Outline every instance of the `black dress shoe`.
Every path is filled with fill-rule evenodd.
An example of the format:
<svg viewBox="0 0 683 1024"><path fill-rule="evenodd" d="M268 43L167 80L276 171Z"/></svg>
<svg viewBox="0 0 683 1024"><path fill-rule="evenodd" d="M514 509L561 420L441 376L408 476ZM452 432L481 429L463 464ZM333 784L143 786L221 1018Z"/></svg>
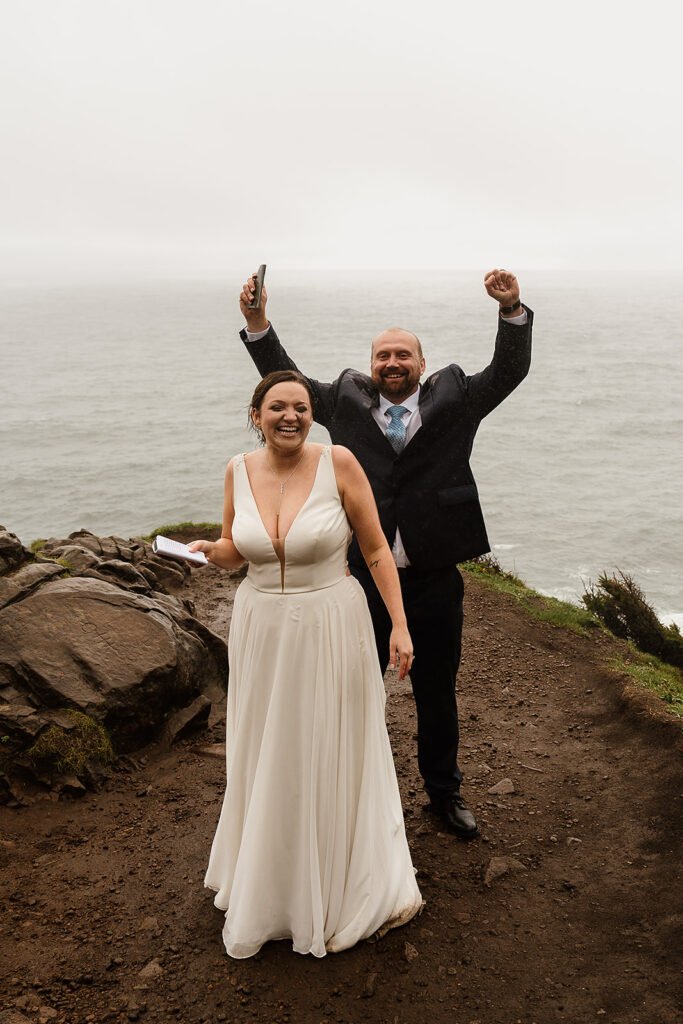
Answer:
<svg viewBox="0 0 683 1024"><path fill-rule="evenodd" d="M476 821L472 812L467 809L461 796L457 793L446 797L430 797L429 810L439 818L450 832L463 839L471 839L476 837L479 833Z"/></svg>

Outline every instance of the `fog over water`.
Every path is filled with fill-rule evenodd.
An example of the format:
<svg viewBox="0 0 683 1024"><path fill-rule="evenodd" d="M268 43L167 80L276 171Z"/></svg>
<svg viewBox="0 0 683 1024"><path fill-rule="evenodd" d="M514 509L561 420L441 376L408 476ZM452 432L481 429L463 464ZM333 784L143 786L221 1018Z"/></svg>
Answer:
<svg viewBox="0 0 683 1024"><path fill-rule="evenodd" d="M538 0L465 4L434 0L399 7L391 0L350 0L336 6L313 0L263 0L249 6L215 0L97 0L34 0L4 5L0 50L1 194L9 199L0 210L0 273L3 280L82 280L117 276L203 278L265 261L281 267L408 269L515 267L658 270L681 268L683 137L680 131L680 45L666 0L631 5L573 0L570 9Z"/></svg>
<svg viewBox="0 0 683 1024"><path fill-rule="evenodd" d="M481 427L472 458L491 540L500 562L543 591L574 599L604 568L630 571L663 616L683 621L680 448L682 379L683 135L680 131L681 47L666 0L626 6L575 0L570 9L538 0L465 5L433 0L406 8L387 0L327 5L311 0L244 5L180 0L35 0L30 4L4 4L0 46L0 126L4 156L0 167L0 442L2 446L0 521L27 541L80 528L130 535L184 519L218 519L226 459L252 443L244 422L256 371L240 343L236 294L245 274L267 261L271 316L291 354L308 373L330 380L345 366L367 367L370 339L389 324L403 324L422 338L429 372L454 360L473 373L487 363L493 346L495 307L480 285L485 270L502 265L518 273L524 298L537 312L532 374Z"/></svg>
<svg viewBox="0 0 683 1024"><path fill-rule="evenodd" d="M101 534L136 535L167 523L220 519L224 468L230 455L254 446L246 425L246 406L258 376L236 333L243 324L235 301L242 277L230 281L9 288L1 303L0 442L3 458L0 522L28 542L38 537L61 536L82 527ZM679 574L683 485L680 472L683 376L680 346L683 300L673 277L630 278L517 270L524 299L535 311L534 348L530 377L480 426L472 462L494 551L501 563L544 592L577 601L585 582L614 567L630 572L665 619L683 622L683 582ZM368 368L370 339L396 323L415 331L422 341L429 373L452 361L473 374L490 361L496 325L496 306L482 288L483 271L442 274L297 274L270 267L269 315L291 355L308 374L329 381L344 367ZM311 437L323 440L327 434L317 426Z"/></svg>

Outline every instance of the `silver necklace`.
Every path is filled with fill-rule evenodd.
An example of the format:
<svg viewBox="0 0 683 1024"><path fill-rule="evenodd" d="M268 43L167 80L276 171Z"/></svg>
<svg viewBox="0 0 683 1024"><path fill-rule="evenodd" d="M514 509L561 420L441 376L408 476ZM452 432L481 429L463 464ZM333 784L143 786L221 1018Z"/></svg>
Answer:
<svg viewBox="0 0 683 1024"><path fill-rule="evenodd" d="M275 477L280 487L280 497L276 518L279 525L279 519L281 507L283 499L284 489L286 484L298 469L306 453L305 448L302 455L288 476L282 481L275 470L272 466L266 451L266 460L268 467Z"/></svg>

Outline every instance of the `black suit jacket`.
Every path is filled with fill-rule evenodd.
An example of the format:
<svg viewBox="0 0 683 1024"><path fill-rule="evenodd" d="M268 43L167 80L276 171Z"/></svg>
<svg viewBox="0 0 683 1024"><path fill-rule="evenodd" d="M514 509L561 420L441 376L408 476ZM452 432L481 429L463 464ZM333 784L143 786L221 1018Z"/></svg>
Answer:
<svg viewBox="0 0 683 1024"><path fill-rule="evenodd" d="M391 547L398 526L408 558L415 569L427 571L445 568L490 551L477 489L469 463L474 438L481 419L497 406L524 378L529 370L533 313L527 308L527 324L513 326L500 317L494 355L489 365L479 373L469 376L454 363L430 375L420 386L419 409L422 425L398 456L372 416L372 410L379 402L378 392L369 375L346 368L332 384L309 379L315 398L313 418L327 428L334 443L348 447L360 462L372 486L383 530ZM298 369L282 347L271 325L265 338L249 344L244 329L240 335L262 376L279 369ZM365 565L355 539L348 552L350 564Z"/></svg>

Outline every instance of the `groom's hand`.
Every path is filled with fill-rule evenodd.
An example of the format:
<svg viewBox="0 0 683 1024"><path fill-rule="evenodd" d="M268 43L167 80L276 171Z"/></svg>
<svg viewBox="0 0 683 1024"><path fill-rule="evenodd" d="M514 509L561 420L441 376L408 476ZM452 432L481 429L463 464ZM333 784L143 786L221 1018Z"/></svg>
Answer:
<svg viewBox="0 0 683 1024"><path fill-rule="evenodd" d="M262 290L260 306L257 310L248 308L253 300L255 288L255 280L256 274L254 274L245 283L239 296L239 301L240 309L245 319L247 326L247 330L254 334L266 330L269 326L269 322L266 316L265 311L267 300L267 293L264 285Z"/></svg>
<svg viewBox="0 0 683 1024"><path fill-rule="evenodd" d="M494 269L485 275L484 282L487 293L499 303L501 307L512 307L518 302L520 293L518 281L514 274L504 270ZM517 309L512 315L519 315L522 309Z"/></svg>

